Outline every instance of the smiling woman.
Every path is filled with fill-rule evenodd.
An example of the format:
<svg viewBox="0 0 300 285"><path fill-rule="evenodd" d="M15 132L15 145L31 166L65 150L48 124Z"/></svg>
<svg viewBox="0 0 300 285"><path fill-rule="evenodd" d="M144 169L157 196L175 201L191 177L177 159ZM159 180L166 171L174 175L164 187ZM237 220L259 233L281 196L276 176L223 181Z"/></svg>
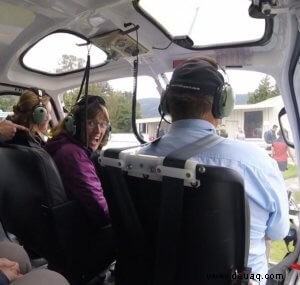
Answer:
<svg viewBox="0 0 300 285"><path fill-rule="evenodd" d="M79 201L85 209L93 224L99 227L109 224L109 215L107 205L103 193L100 181L96 174L94 166L90 158L91 151L95 151L100 145L102 140L105 136L107 128L100 128L94 124L94 128L87 127L85 131L85 101L81 101L81 104L75 105L72 111L53 131L53 137L47 143L45 148L53 158L57 166L61 173L64 184L68 194L73 198ZM88 116L88 120L98 120L107 124L109 119L107 111L103 103L103 99L98 96L89 96L87 105Z"/></svg>

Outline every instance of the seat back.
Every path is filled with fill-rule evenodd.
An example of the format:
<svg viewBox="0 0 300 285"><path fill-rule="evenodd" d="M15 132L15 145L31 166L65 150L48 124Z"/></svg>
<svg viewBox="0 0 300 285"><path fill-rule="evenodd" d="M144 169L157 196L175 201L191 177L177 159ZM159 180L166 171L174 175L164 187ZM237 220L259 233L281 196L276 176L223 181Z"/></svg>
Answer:
<svg viewBox="0 0 300 285"><path fill-rule="evenodd" d="M53 232L49 225L48 216L45 212L47 207L61 204L68 201L61 181L53 162L43 150L19 146L2 146L0 149L0 159L2 165L0 175L0 214L5 229L10 232L16 235L26 246L39 254L45 255L48 249L44 248L45 244L53 245ZM51 251L56 249L52 247Z"/></svg>
<svg viewBox="0 0 300 285"><path fill-rule="evenodd" d="M113 149L109 149L101 153L100 161L103 184L111 214L113 226L117 235L119 255L117 259L117 284L138 284L169 285L227 284L233 284L234 273L244 271L248 259L249 241L249 211L242 178L236 171L227 168L203 165L191 160L186 161L184 169L163 166L164 158L132 154Z"/></svg>
<svg viewBox="0 0 300 285"><path fill-rule="evenodd" d="M0 218L5 230L15 235L28 252L48 260L49 267L63 273L71 280L77 280L82 285L82 278L93 277L102 270L100 261L102 257L97 247L97 237L84 212L76 201L68 199L59 173L54 162L47 152L39 148L11 145L1 145L0 152L1 169L0 174Z"/></svg>

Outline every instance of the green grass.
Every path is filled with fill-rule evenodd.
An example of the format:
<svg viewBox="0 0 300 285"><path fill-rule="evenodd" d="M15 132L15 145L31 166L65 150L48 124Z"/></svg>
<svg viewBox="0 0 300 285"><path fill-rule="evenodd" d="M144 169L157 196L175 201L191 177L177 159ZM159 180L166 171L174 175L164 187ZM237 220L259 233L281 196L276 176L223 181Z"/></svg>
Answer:
<svg viewBox="0 0 300 285"><path fill-rule="evenodd" d="M269 261L272 262L277 263L283 259L287 252L288 252L286 247L284 241L280 240L281 241L272 241L271 246L270 252L270 256ZM290 251L293 251L293 249L291 245L290 247Z"/></svg>
<svg viewBox="0 0 300 285"><path fill-rule="evenodd" d="M300 191L296 191L292 193L292 195L294 199L297 203L297 204L300 203Z"/></svg>
<svg viewBox="0 0 300 285"><path fill-rule="evenodd" d="M297 177L297 169L296 165L291 165L290 163L288 166L288 170L287 170L283 173L284 179L288 179L290 178Z"/></svg>
<svg viewBox="0 0 300 285"><path fill-rule="evenodd" d="M269 257L270 262L278 263L278 262L282 260L288 251L287 250L285 243L281 240L282 241L272 241L271 245L270 254L270 259ZM283 173L284 179L287 179L297 177L297 169L296 165L292 165L288 164L288 170ZM300 191L294 191L292 195L296 201L300 202ZM289 247L290 251L293 251L293 247L290 243Z"/></svg>
<svg viewBox="0 0 300 285"><path fill-rule="evenodd" d="M297 172L297 166L295 165L290 165L289 163L288 167L288 171L287 169L283 174L285 180L286 179L297 177L298 173ZM300 203L300 191L295 191L292 193L293 197L297 203Z"/></svg>

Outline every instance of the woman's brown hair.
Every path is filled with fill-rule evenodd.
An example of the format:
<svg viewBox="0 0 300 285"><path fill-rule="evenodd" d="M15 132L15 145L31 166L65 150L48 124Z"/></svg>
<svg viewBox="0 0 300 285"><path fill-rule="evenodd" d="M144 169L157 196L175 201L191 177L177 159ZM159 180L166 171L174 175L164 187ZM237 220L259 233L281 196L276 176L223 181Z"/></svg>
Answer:
<svg viewBox="0 0 300 285"><path fill-rule="evenodd" d="M19 124L26 127L30 130L31 133L34 132L34 126L36 123L34 122L33 115L34 108L40 104L41 101L44 106L50 101L50 96L47 94L45 94L41 97L33 91L31 90L25 90L21 95L17 104L13 106L13 111L14 113L10 118L14 123Z"/></svg>

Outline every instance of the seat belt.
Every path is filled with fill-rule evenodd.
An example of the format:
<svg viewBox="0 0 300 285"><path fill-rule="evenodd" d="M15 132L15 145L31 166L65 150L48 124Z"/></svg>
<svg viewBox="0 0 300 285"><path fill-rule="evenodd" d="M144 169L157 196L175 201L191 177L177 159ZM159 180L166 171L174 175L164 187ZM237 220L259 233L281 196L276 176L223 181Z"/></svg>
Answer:
<svg viewBox="0 0 300 285"><path fill-rule="evenodd" d="M183 207L184 181L181 179L164 176L162 182L162 188L160 212L160 216L158 228L158 237L154 277L153 285L172 285L176 283L174 279L176 270L177 260L177 248L179 236L181 228ZM202 138L173 151L164 158L163 165L164 166L179 168L184 169L186 160L197 154L202 152L212 147L225 140L226 139L215 134L210 134Z"/></svg>

